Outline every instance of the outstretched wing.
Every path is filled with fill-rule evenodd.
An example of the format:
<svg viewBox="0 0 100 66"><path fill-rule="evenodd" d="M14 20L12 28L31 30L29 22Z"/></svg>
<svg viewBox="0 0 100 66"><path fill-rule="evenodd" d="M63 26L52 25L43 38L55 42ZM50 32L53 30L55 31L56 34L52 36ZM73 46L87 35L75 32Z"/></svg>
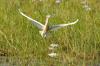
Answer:
<svg viewBox="0 0 100 66"><path fill-rule="evenodd" d="M66 26L76 24L79 20L77 18L77 20L71 23L65 24L61 24L52 26L48 29L51 31L59 29Z"/></svg>
<svg viewBox="0 0 100 66"><path fill-rule="evenodd" d="M44 25L37 21L29 17L19 10L20 14L32 21L33 24L41 30L43 29Z"/></svg>

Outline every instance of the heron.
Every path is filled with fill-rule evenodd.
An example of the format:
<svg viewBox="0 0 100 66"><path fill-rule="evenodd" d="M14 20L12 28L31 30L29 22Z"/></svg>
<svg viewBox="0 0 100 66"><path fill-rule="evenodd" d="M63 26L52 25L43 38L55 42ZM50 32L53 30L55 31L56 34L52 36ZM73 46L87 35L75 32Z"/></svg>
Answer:
<svg viewBox="0 0 100 66"><path fill-rule="evenodd" d="M64 24L55 25L51 26L48 25L48 21L50 17L50 15L47 15L46 18L44 26L42 23L41 23L33 19L25 14L19 10L19 13L23 16L30 20L31 22L32 20L32 22L40 31L38 32L42 35L41 36L45 38L46 37L47 37L49 31L52 31L57 30L63 27L70 25L76 24L79 20L78 18L76 21L70 23Z"/></svg>

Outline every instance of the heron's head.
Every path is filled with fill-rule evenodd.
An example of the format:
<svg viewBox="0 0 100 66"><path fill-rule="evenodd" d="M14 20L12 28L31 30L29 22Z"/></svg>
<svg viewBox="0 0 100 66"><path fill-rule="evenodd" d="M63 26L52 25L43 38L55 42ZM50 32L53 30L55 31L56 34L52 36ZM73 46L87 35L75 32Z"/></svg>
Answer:
<svg viewBox="0 0 100 66"><path fill-rule="evenodd" d="M46 18L50 18L51 16L52 15L47 15Z"/></svg>

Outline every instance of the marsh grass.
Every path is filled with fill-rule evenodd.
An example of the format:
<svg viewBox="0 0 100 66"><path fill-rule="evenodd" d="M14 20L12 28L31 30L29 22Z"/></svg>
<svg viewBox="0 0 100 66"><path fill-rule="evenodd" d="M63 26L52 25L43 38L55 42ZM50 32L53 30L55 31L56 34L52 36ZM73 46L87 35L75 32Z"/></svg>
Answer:
<svg viewBox="0 0 100 66"><path fill-rule="evenodd" d="M37 60L36 63L31 64L30 66L34 65L35 66L43 65L45 66L49 65L47 66L60 66L68 64L70 66L76 66L80 65L81 66L83 65L84 66L87 64L91 64L91 66L97 63L100 63L100 27L100 16L99 14L100 10L99 6L100 2L97 2L97 0L88 0L88 2L91 8L91 11L87 11L82 8L81 0L63 0L60 4L56 4L55 1L56 0L50 0L36 1L32 0L28 1L24 0L20 1L21 0L0 0L0 51L1 49L0 53L6 53L8 57L17 57L21 58L22 62L22 65L24 65L28 62L31 63L30 60L35 59ZM32 23L24 17L19 14L18 9L20 9L29 16L38 21L44 24L45 18L46 15L49 14L53 16L53 17L50 18L49 24L51 25L63 23L67 23L77 20L75 19L79 19L79 22L76 24L75 25L66 27L62 29L57 30L59 31L50 32L51 34L49 38L45 39L41 37L39 33L37 28L32 25ZM59 56L59 57L55 59L48 57L48 46L52 43L56 43L60 46L58 50Z"/></svg>

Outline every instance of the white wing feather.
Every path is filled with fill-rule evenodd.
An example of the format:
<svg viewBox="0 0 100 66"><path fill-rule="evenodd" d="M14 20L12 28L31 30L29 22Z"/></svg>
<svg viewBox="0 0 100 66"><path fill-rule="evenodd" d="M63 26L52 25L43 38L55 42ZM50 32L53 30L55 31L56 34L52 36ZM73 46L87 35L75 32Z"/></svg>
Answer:
<svg viewBox="0 0 100 66"><path fill-rule="evenodd" d="M71 23L65 24L61 24L52 26L49 28L51 31L59 29L66 26L76 24L79 20L77 18L77 20Z"/></svg>
<svg viewBox="0 0 100 66"><path fill-rule="evenodd" d="M20 14L32 21L33 24L37 27L42 30L44 26L44 25L37 21L29 17L23 13L19 10Z"/></svg>

